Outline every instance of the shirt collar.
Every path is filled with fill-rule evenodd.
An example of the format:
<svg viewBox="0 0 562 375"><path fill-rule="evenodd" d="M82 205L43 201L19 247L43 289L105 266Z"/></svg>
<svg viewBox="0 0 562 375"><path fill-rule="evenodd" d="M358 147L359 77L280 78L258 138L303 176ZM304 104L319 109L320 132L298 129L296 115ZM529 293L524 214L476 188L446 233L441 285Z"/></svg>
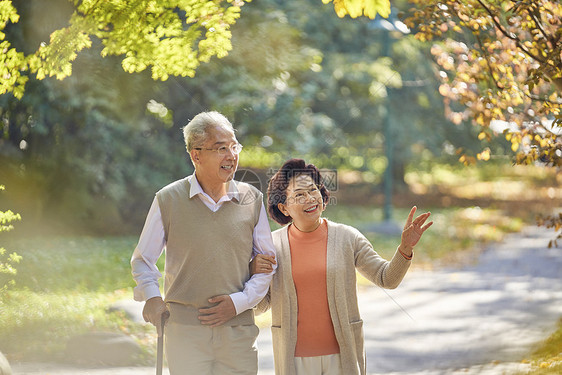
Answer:
<svg viewBox="0 0 562 375"><path fill-rule="evenodd" d="M190 189L189 198L191 198L198 194L202 194L208 197L208 194L205 193L197 179L195 172L190 176L188 176L188 180L190 183ZM233 180L230 180L227 187L227 200L235 199L236 201L240 201L240 195L237 184L237 181Z"/></svg>

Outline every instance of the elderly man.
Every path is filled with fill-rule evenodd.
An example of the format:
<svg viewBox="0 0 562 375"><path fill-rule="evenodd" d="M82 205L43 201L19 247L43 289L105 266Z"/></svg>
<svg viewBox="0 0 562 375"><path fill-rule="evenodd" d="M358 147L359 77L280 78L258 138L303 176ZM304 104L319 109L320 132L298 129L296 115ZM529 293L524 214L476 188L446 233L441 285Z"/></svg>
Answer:
<svg viewBox="0 0 562 375"><path fill-rule="evenodd" d="M257 374L257 351L255 345L258 329L254 323L253 308L266 294L273 274L257 274L249 278L249 263L253 256L259 253L274 257L275 253L261 192L248 184L233 180L242 146L237 142L232 125L226 117L217 112L203 112L194 117L183 129L187 150L195 167L195 174L170 184L156 193L137 246L131 259L132 271L137 286L134 290L134 299L146 302L143 311L144 318L156 326L160 335L159 325L162 314L169 311L170 315L166 328L165 348L170 374ZM162 276L155 264L165 248L166 252L164 289L165 300L160 295L158 279Z"/></svg>

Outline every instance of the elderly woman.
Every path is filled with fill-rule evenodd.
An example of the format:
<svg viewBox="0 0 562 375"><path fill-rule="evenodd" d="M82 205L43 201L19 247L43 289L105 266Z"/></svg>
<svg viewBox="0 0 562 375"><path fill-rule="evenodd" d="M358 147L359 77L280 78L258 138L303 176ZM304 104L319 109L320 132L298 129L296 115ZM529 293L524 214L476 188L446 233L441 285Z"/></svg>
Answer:
<svg viewBox="0 0 562 375"><path fill-rule="evenodd" d="M272 219L285 226L272 233L277 253L277 270L267 295L258 305L258 314L272 308L272 332L276 375L366 374L366 366L363 339L362 321L359 313L356 290L356 269L374 284L384 288L397 288L410 266L414 247L433 222L425 223L431 213L425 213L413 219L417 207L412 208L401 236L401 241L391 261L385 260L375 252L370 242L355 228L330 221L322 217L330 192L322 185L321 175L317 167L300 159L292 159L287 161L268 183L268 211ZM251 262L252 273L268 273L276 261L271 257L259 255Z"/></svg>

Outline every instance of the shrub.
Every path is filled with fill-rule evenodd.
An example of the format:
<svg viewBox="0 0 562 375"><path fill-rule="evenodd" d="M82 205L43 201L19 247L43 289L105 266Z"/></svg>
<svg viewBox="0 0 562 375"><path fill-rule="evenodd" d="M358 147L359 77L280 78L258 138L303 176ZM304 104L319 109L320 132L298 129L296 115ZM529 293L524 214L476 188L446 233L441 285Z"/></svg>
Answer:
<svg viewBox="0 0 562 375"><path fill-rule="evenodd" d="M15 265L21 260L21 256L14 252L8 254L7 250L0 246L0 296L4 295L4 291L15 284L14 276L17 272ZM13 225L11 223L17 220L21 220L20 215L9 210L4 212L0 210L0 232L6 232L13 229ZM0 184L0 190L5 190L4 186Z"/></svg>

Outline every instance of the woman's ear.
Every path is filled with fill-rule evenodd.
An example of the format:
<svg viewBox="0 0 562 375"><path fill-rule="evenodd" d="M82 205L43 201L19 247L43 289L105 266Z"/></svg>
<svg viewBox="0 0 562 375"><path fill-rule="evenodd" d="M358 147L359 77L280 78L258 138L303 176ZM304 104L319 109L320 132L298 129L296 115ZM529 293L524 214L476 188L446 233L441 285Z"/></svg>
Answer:
<svg viewBox="0 0 562 375"><path fill-rule="evenodd" d="M279 202L277 206L278 208L281 212L282 213L286 216L289 216L289 213L286 208L284 204L280 203Z"/></svg>

